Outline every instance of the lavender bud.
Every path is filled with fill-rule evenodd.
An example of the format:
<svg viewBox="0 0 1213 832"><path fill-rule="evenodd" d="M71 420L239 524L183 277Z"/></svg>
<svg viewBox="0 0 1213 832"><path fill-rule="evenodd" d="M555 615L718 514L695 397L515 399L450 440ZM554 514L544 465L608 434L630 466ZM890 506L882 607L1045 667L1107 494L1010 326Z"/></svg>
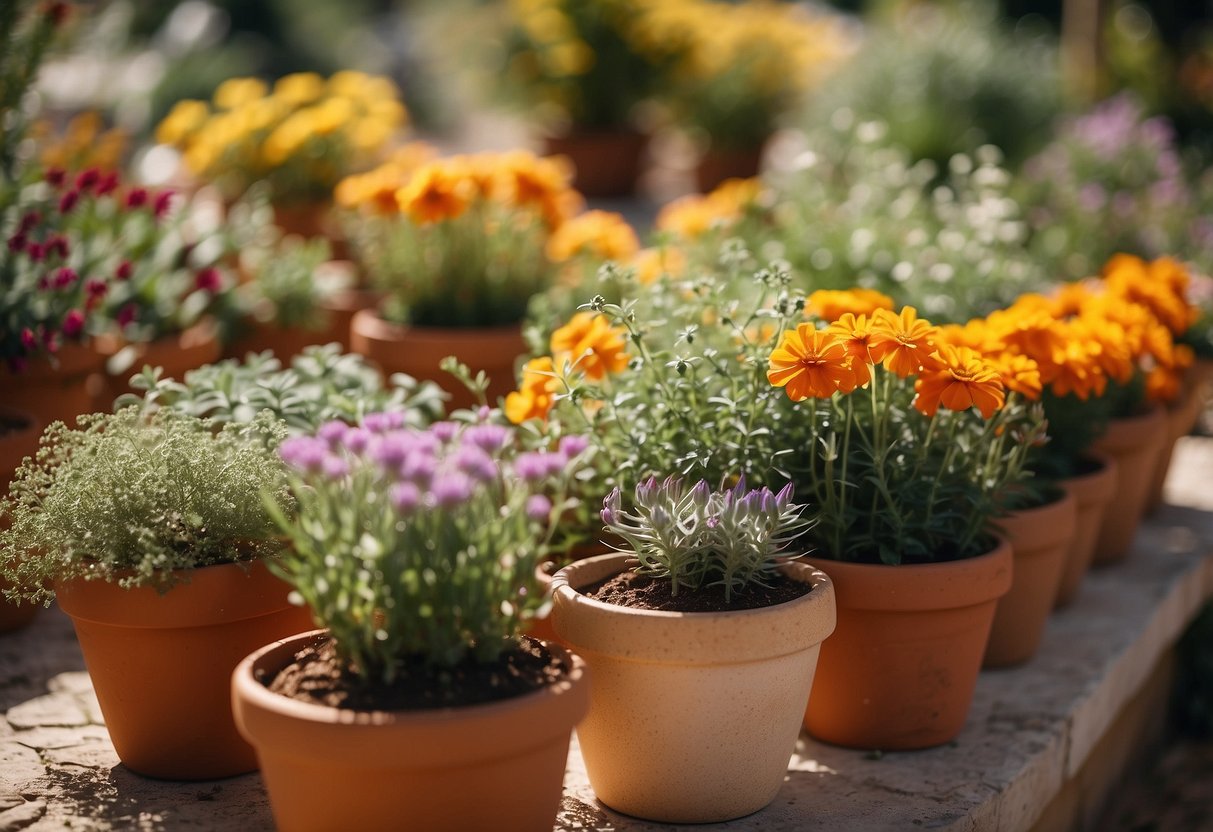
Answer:
<svg viewBox="0 0 1213 832"><path fill-rule="evenodd" d="M390 491L389 498L394 508L399 512L405 514L409 513L416 509L421 501L421 492L415 483L405 481L394 484Z"/></svg>
<svg viewBox="0 0 1213 832"><path fill-rule="evenodd" d="M547 520L550 514L552 507L550 500L545 496L541 494L536 494L529 497L526 504L526 514L532 519L538 521L543 521Z"/></svg>
<svg viewBox="0 0 1213 832"><path fill-rule="evenodd" d="M495 480L500 472L497 465L487 453L478 447L471 445L464 445L453 455L453 462L457 468L475 479L485 482Z"/></svg>
<svg viewBox="0 0 1213 832"><path fill-rule="evenodd" d="M438 466L437 460L427 452L420 450L415 450L405 458L399 469L399 473L402 478L424 487L429 485L437 470Z"/></svg>
<svg viewBox="0 0 1213 832"><path fill-rule="evenodd" d="M604 499L601 514L601 518L604 524L608 526L615 525L620 507L621 499L620 489L616 486Z"/></svg>
<svg viewBox="0 0 1213 832"><path fill-rule="evenodd" d="M335 448L340 444L349 428L347 424L338 420L334 420L325 423L319 427L316 433L317 438L323 440L331 447Z"/></svg>
<svg viewBox="0 0 1213 832"><path fill-rule="evenodd" d="M480 424L467 429L463 436L465 442L476 446L489 453L495 453L501 450L507 443L511 437L511 430L503 425L485 424Z"/></svg>
<svg viewBox="0 0 1213 832"><path fill-rule="evenodd" d="M451 507L466 502L471 496L473 492L473 483L465 474L456 471L442 473L435 477L431 487L431 493L436 504L441 507Z"/></svg>
<svg viewBox="0 0 1213 832"><path fill-rule="evenodd" d="M326 477L334 480L343 478L350 473L350 467L347 461L339 456L329 454L324 459L322 465L322 469Z"/></svg>
<svg viewBox="0 0 1213 832"><path fill-rule="evenodd" d="M519 454L514 461L514 473L523 480L529 482L535 482L543 479L547 476L548 466L545 458L546 454L534 452Z"/></svg>
<svg viewBox="0 0 1213 832"><path fill-rule="evenodd" d="M372 434L368 431L362 428L349 428L343 435L341 441L346 450L355 455L361 455L366 451L369 445Z"/></svg>
<svg viewBox="0 0 1213 832"><path fill-rule="evenodd" d="M568 458L572 458L577 456L586 450L590 443L587 437L580 435L569 435L561 438L558 448L561 453Z"/></svg>
<svg viewBox="0 0 1213 832"><path fill-rule="evenodd" d="M312 437L307 436L291 437L284 441L279 448L279 456L290 466L300 471L307 472L314 472L320 470L328 453L325 443Z"/></svg>
<svg viewBox="0 0 1213 832"><path fill-rule="evenodd" d="M450 442L459 433L459 427L458 423L447 421L440 421L430 425L429 432L444 444Z"/></svg>

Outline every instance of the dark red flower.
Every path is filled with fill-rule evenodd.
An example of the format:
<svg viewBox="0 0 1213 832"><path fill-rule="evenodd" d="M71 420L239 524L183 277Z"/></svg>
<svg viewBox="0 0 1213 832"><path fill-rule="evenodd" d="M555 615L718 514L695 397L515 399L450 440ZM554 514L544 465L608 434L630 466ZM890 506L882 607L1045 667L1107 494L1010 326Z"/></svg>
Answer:
<svg viewBox="0 0 1213 832"><path fill-rule="evenodd" d="M56 272L52 282L56 289L63 289L72 285L78 278L77 273L69 267L63 267Z"/></svg>
<svg viewBox="0 0 1213 832"><path fill-rule="evenodd" d="M62 331L65 336L72 339L76 338L83 332L85 318L84 313L78 309L72 309L67 314L64 319L62 327Z"/></svg>
<svg viewBox="0 0 1213 832"><path fill-rule="evenodd" d="M90 302L94 303L104 296L108 290L108 286L104 281L94 278L87 280L85 286L86 292L89 298Z"/></svg>
<svg viewBox="0 0 1213 832"><path fill-rule="evenodd" d="M61 234L50 237L44 244L44 250L47 256L54 254L62 259L66 259L69 254L69 245L66 237Z"/></svg>
<svg viewBox="0 0 1213 832"><path fill-rule="evenodd" d="M103 175L97 185L95 193L99 196L104 196L114 191L118 187L119 179L117 172L112 171Z"/></svg>
<svg viewBox="0 0 1213 832"><path fill-rule="evenodd" d="M55 0L47 4L45 12L46 16L54 27L60 27L65 21L69 12L69 4L60 0Z"/></svg>
<svg viewBox="0 0 1213 832"><path fill-rule="evenodd" d="M37 346L37 340L33 332L30 328L26 327L21 332L20 337L22 346L28 351L33 351Z"/></svg>
<svg viewBox="0 0 1213 832"><path fill-rule="evenodd" d="M156 218L161 218L169 211L175 194L171 191L161 191L155 198L154 205L154 214Z"/></svg>
<svg viewBox="0 0 1213 832"><path fill-rule="evenodd" d="M19 226L19 232L27 232L40 223L42 219L41 214L37 211L29 211L22 216Z"/></svg>
<svg viewBox="0 0 1213 832"><path fill-rule="evenodd" d="M46 252L45 246L35 242L30 242L26 248L26 254L33 262L39 262L43 260Z"/></svg>
<svg viewBox="0 0 1213 832"><path fill-rule="evenodd" d="M46 291L50 289L51 283L48 275L42 275L37 282L37 288L41 291Z"/></svg>
<svg viewBox="0 0 1213 832"><path fill-rule="evenodd" d="M57 188L61 187L64 183L66 179L66 172L60 168L54 167L47 170L45 178L48 183Z"/></svg>
<svg viewBox="0 0 1213 832"><path fill-rule="evenodd" d="M27 245L28 240L24 232L20 231L9 238L7 245L10 252L15 254L24 251Z"/></svg>
<svg viewBox="0 0 1213 832"><path fill-rule="evenodd" d="M59 202L59 209L60 213L65 214L70 213L79 202L80 192L76 190L70 190L63 194Z"/></svg>
<svg viewBox="0 0 1213 832"><path fill-rule="evenodd" d="M116 279L123 281L128 280L131 276L133 272L133 266L129 260L123 260L116 269L115 274Z"/></svg>
<svg viewBox="0 0 1213 832"><path fill-rule="evenodd" d="M76 179L75 183L75 187L79 190L86 192L92 189L99 182L100 174L96 168L89 168L79 174Z"/></svg>
<svg viewBox="0 0 1213 832"><path fill-rule="evenodd" d="M122 307L117 314L116 321L120 328L124 328L136 319L138 309L135 304L131 303Z"/></svg>
<svg viewBox="0 0 1213 832"><path fill-rule="evenodd" d="M142 188L133 188L128 193L126 199L126 207L132 209L141 207L147 203L148 197L148 193L146 189Z"/></svg>
<svg viewBox="0 0 1213 832"><path fill-rule="evenodd" d="M221 285L221 276L217 269L210 267L198 272L195 278L195 285L198 290L214 293L220 289Z"/></svg>

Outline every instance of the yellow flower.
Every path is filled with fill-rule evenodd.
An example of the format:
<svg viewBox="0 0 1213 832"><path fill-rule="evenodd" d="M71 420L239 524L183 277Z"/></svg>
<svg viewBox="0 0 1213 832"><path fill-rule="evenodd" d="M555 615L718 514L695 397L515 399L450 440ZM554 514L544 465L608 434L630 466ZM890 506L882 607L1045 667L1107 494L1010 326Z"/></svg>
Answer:
<svg viewBox="0 0 1213 832"><path fill-rule="evenodd" d="M292 106L300 106L310 104L319 99L325 93L326 83L318 74L310 72L302 72L287 75L279 78L275 84L273 93L275 97Z"/></svg>
<svg viewBox="0 0 1213 832"><path fill-rule="evenodd" d="M554 356L567 356L574 366L583 372L587 378L597 381L602 379L609 373L618 373L626 368L629 358L625 351L624 332L610 326L605 316L591 312L579 312L565 325L552 333L550 347Z"/></svg>
<svg viewBox="0 0 1213 832"><path fill-rule="evenodd" d="M472 184L468 178L449 166L441 163L431 163L418 170L406 185L398 190L396 195L399 207L415 222L423 225L457 218L466 211L473 196Z"/></svg>
<svg viewBox="0 0 1213 832"><path fill-rule="evenodd" d="M851 313L855 315L873 315L877 309L892 310L894 303L893 299L875 290L855 288L847 290L818 290L809 295L805 307L805 314L817 317L826 322L836 321L845 313Z"/></svg>
<svg viewBox="0 0 1213 832"><path fill-rule="evenodd" d="M530 419L545 419L554 403L554 397L560 388L560 381L555 375L552 357L544 356L529 360L523 368L520 390L507 394L504 406L504 414L513 424L519 424Z"/></svg>
<svg viewBox="0 0 1213 832"><path fill-rule="evenodd" d="M553 232L547 244L547 255L554 263L562 263L579 256L589 256L597 260L625 261L634 256L639 249L639 243L635 232L619 213L592 209L564 223Z"/></svg>
<svg viewBox="0 0 1213 832"><path fill-rule="evenodd" d="M670 232L679 237L693 240L703 235L717 224L726 222L735 218L733 214L721 215L719 206L713 204L703 196L689 195L675 200L664 206L658 214L655 225L658 230Z"/></svg>
<svg viewBox="0 0 1213 832"><path fill-rule="evenodd" d="M180 147L209 117L209 109L204 101L188 100L179 100L156 128L156 140L161 143Z"/></svg>
<svg viewBox="0 0 1213 832"><path fill-rule="evenodd" d="M683 250L675 246L667 246L644 248L633 257L632 263L638 282L643 285L650 285L663 276L678 277L685 273L687 266L687 258Z"/></svg>
<svg viewBox="0 0 1213 832"><path fill-rule="evenodd" d="M250 77L230 78L217 87L212 97L213 105L222 110L232 110L250 103L265 96L267 92L266 84L259 79Z"/></svg>

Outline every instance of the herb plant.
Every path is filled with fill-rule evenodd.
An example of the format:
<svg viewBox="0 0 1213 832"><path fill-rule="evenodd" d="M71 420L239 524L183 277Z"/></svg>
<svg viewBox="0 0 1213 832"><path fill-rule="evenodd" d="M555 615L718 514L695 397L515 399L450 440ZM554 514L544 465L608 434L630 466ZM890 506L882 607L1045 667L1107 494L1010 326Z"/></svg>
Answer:
<svg viewBox="0 0 1213 832"><path fill-rule="evenodd" d="M300 507L297 520L271 505L292 545L277 568L296 589L296 599L310 606L319 624L328 628L339 654L367 684L391 684L409 662L447 669L465 660L490 663L516 642L523 625L545 602L534 571L544 557L556 522L570 507L566 485L586 465L586 442L567 443L549 452L521 452L513 428L476 418L466 422L437 422L424 431L405 427L400 413L369 413L356 428L337 421L324 424L314 435L289 438L279 450L293 472L290 479Z"/></svg>
<svg viewBox="0 0 1213 832"><path fill-rule="evenodd" d="M36 459L28 459L17 472L2 510L10 523L0 533L0 573L15 586L6 596L50 603L54 583L77 578L112 581L123 587L151 585L163 591L183 577L175 571L274 555L282 548L267 502L277 516L293 515L294 501L286 487L285 469L267 445L277 440L284 428L268 416L217 431L211 422L165 410L149 416L129 407L117 413L80 416L80 429L70 429L58 421L46 429Z"/></svg>
<svg viewBox="0 0 1213 832"><path fill-rule="evenodd" d="M775 495L767 487L747 491L744 476L733 487L713 492L705 479L688 489L681 478L672 476L659 483L654 477L636 485L632 509L624 510L618 486L606 497L601 515L606 533L620 538L625 545L619 549L638 558L637 573L671 581L671 595L677 595L680 588L693 592L708 586L722 585L726 603L733 593L754 585L764 585L789 557L786 550L812 522L801 514L803 507L792 504L792 485L787 485Z"/></svg>

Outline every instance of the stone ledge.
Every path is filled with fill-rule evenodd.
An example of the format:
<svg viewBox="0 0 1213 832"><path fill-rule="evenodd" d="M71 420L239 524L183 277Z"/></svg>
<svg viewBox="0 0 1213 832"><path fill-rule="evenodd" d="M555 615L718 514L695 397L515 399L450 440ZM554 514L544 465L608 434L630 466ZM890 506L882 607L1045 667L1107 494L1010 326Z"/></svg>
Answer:
<svg viewBox="0 0 1213 832"><path fill-rule="evenodd" d="M1166 506L1140 531L1128 562L1089 574L1073 607L1052 617L1039 655L1026 667L982 673L966 729L952 745L927 751L879 755L831 747L802 736L777 801L759 813L718 827L732 829L790 830L816 827L843 830L941 829L1023 831L1042 821L1051 802L1074 785L1103 753L1100 745L1146 688L1158 685L1159 671L1178 637L1213 590L1213 494L1204 493L1206 472L1213 469L1213 441L1186 439L1178 451ZM0 702L5 714L0 729L0 829L78 830L206 828L218 832L271 828L272 822L259 775L249 775L211 783L171 783L144 779L119 766L103 731L69 621L56 609L40 615L30 630L0 639ZM660 830L677 827L643 822L611 812L593 798L576 745L570 757L557 829ZM1087 807L1083 815L1092 817L1099 807ZM1091 794L1107 792L1082 784Z"/></svg>

